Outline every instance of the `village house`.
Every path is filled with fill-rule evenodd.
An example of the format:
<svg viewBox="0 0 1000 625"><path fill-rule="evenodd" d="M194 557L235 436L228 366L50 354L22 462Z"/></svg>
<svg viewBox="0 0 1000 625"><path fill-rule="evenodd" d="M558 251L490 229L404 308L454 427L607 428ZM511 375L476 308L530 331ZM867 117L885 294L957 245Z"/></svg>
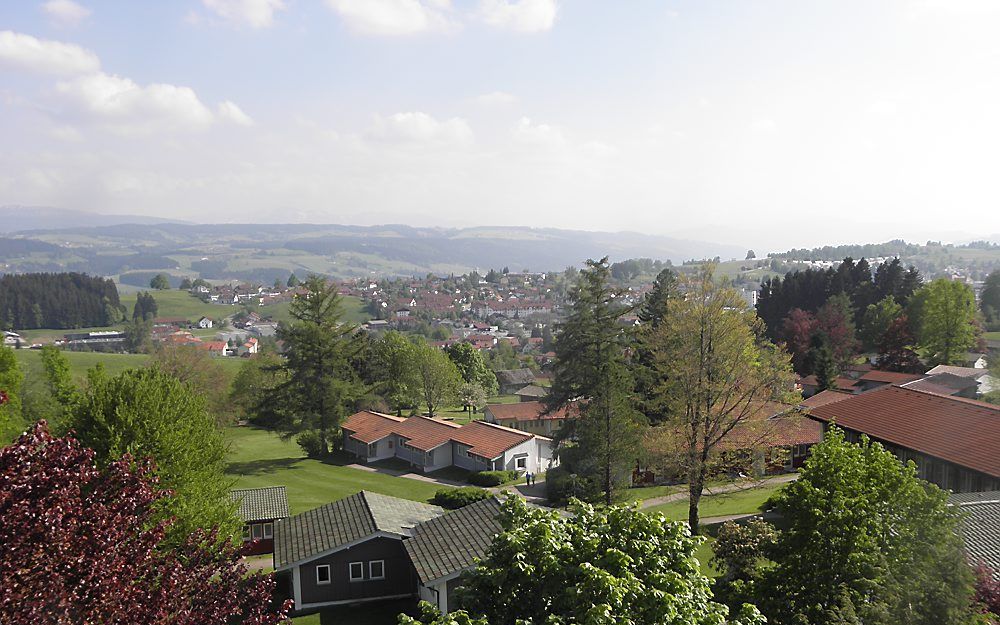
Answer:
<svg viewBox="0 0 1000 625"><path fill-rule="evenodd" d="M545 414L545 406L539 401L528 401L511 404L487 404L483 410L484 421L543 436L552 437L562 426L565 421L578 413L578 408L563 408Z"/></svg>
<svg viewBox="0 0 1000 625"><path fill-rule="evenodd" d="M824 425L824 430L834 423L845 432L849 440L857 442L862 434L882 444L904 462L911 460L916 464L919 477L955 492L1000 490L1000 406L963 398L946 396L894 385L887 385L858 395L845 395L843 399L809 407L807 414Z"/></svg>
<svg viewBox="0 0 1000 625"><path fill-rule="evenodd" d="M548 394L548 389L532 384L530 384L518 390L514 394L518 397L520 402L535 402L545 398Z"/></svg>
<svg viewBox="0 0 1000 625"><path fill-rule="evenodd" d="M274 525L278 520L287 518L289 514L286 491L284 486L275 486L249 489L235 489L230 492L230 498L238 504L238 513L244 524L242 536L245 543L253 543L249 548L249 554L255 555L273 552L273 535Z"/></svg>
<svg viewBox="0 0 1000 625"><path fill-rule="evenodd" d="M938 365L928 371L927 374L932 376L937 374L946 373L974 380L978 383L978 393L981 395L989 393L996 389L1000 388L1000 381L996 380L990 373L988 369L976 367L968 367L944 365Z"/></svg>
<svg viewBox="0 0 1000 625"><path fill-rule="evenodd" d="M15 332L7 331L3 331L3 340L2 344L6 346L16 346L20 344L23 340L21 336Z"/></svg>
<svg viewBox="0 0 1000 625"><path fill-rule="evenodd" d="M532 384L535 380L534 373L529 369L521 369L505 370L497 371L496 376L498 381L500 394L513 394L528 385Z"/></svg>
<svg viewBox="0 0 1000 625"><path fill-rule="evenodd" d="M201 317L196 324L198 328L203 329L208 329L213 328L214 322L211 318L205 317Z"/></svg>
<svg viewBox="0 0 1000 625"><path fill-rule="evenodd" d="M539 473L557 464L549 438L482 421L474 421L461 426L450 422L419 416L405 418L369 411L361 411L347 418L342 426L344 437L343 449L368 463L396 457L410 463L417 471L430 472L450 466L456 466L472 471L499 470L514 470Z"/></svg>

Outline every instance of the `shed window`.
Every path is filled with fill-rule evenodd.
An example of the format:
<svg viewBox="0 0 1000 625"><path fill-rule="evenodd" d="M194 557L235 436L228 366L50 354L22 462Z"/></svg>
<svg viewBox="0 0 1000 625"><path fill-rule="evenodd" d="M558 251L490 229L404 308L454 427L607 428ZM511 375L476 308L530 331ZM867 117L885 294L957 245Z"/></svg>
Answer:
<svg viewBox="0 0 1000 625"><path fill-rule="evenodd" d="M349 580L352 582L362 581L364 578L364 569L363 562L351 562L349 565Z"/></svg>
<svg viewBox="0 0 1000 625"><path fill-rule="evenodd" d="M385 579L384 562L383 560L369 561L369 577L373 580L378 580Z"/></svg>
<svg viewBox="0 0 1000 625"><path fill-rule="evenodd" d="M369 456L373 456L377 455L377 443L372 443L368 445L368 454Z"/></svg>
<svg viewBox="0 0 1000 625"><path fill-rule="evenodd" d="M273 523L268 522L263 524L263 538L267 539L271 539L273 536Z"/></svg>
<svg viewBox="0 0 1000 625"><path fill-rule="evenodd" d="M244 525L243 530L243 540L246 541L250 541L251 539L251 529L249 525Z"/></svg>
<svg viewBox="0 0 1000 625"><path fill-rule="evenodd" d="M262 528L261 524L256 523L252 525L252 536L254 540L258 540L262 538Z"/></svg>
<svg viewBox="0 0 1000 625"><path fill-rule="evenodd" d="M330 565L323 564L325 565L317 565L316 570L316 583L319 585L331 584L331 576Z"/></svg>

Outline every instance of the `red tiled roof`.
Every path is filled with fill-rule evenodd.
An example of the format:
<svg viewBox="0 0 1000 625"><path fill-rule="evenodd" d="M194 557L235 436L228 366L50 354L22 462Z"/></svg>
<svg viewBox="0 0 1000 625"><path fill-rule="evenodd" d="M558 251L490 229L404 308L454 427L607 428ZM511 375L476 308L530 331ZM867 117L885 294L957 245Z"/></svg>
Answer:
<svg viewBox="0 0 1000 625"><path fill-rule="evenodd" d="M452 432L451 439L459 443L470 446L470 452L487 460L491 460L501 455L506 451L534 437L534 435L498 425L481 421L473 421Z"/></svg>
<svg viewBox="0 0 1000 625"><path fill-rule="evenodd" d="M544 415L545 407L541 402L535 401L506 404L490 404L486 407L497 420L513 420L519 422L537 420L563 420L569 417L569 409L565 407Z"/></svg>
<svg viewBox="0 0 1000 625"><path fill-rule="evenodd" d="M347 417L341 428L350 431L350 437L361 442L369 444L382 439L391 434L405 419L371 411L362 411Z"/></svg>
<svg viewBox="0 0 1000 625"><path fill-rule="evenodd" d="M852 397L852 393L831 389L827 389L803 400L800 405L807 408L813 408L825 405Z"/></svg>
<svg viewBox="0 0 1000 625"><path fill-rule="evenodd" d="M849 389L854 387L859 382L852 378L840 376L835 381L837 388L842 389ZM804 386L817 386L818 383L815 375L810 375L799 379L799 383Z"/></svg>
<svg viewBox="0 0 1000 625"><path fill-rule="evenodd" d="M961 398L942 396L902 387L889 385L830 404L812 408L809 415L824 422L834 421L842 427L869 435L873 438L934 457L996 477L1000 477L1000 407L983 402Z"/></svg>
<svg viewBox="0 0 1000 625"><path fill-rule="evenodd" d="M888 371L872 370L861 376L860 380L864 381L879 382L890 384L901 384L918 380L927 376L920 374L911 374Z"/></svg>
<svg viewBox="0 0 1000 625"><path fill-rule="evenodd" d="M822 435L822 425L816 421L797 413L767 419L746 421L739 424L720 440L720 447L724 449L741 449L764 446L771 447L788 447L796 445L811 445L820 442Z"/></svg>
<svg viewBox="0 0 1000 625"><path fill-rule="evenodd" d="M421 416L415 416L407 419L393 427L393 432L407 439L407 444L421 451L429 451L449 441L454 433L460 426L456 424Z"/></svg>

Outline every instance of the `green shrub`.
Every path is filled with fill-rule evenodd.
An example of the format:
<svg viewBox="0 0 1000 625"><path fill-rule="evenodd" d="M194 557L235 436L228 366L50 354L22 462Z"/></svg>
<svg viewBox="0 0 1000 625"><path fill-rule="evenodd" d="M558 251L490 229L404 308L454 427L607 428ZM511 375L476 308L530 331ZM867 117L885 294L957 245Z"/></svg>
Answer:
<svg viewBox="0 0 1000 625"><path fill-rule="evenodd" d="M439 490L431 500L432 504L437 505L450 510L458 509L484 499L488 498L492 496L490 492L482 488L474 487L469 487L451 488Z"/></svg>
<svg viewBox="0 0 1000 625"><path fill-rule="evenodd" d="M297 444L301 447L308 457L313 458L318 458L322 456L324 451L320 439L319 434L313 431L304 431L297 436L296 440Z"/></svg>
<svg viewBox="0 0 1000 625"><path fill-rule="evenodd" d="M473 473L468 477L468 481L472 484L479 486L492 487L516 480L520 475L518 471L510 470L505 470L501 471L484 471Z"/></svg>

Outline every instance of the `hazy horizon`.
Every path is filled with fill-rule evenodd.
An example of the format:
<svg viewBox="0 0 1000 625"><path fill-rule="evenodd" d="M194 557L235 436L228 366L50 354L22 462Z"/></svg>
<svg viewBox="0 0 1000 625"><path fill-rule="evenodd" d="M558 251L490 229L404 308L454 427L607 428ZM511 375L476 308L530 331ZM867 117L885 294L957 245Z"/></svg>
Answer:
<svg viewBox="0 0 1000 625"><path fill-rule="evenodd" d="M114 214L154 216L204 223L302 223L460 227L498 225L654 234L772 250L899 239L959 241L1000 236L995 149L1000 139L1000 84L992 79L1000 67L1000 5L986 0L718 4L692 1L647 0L622 5L580 0L196 0L152 4L51 0L0 6L0 127L7 147L0 155L0 205L37 205Z"/></svg>

